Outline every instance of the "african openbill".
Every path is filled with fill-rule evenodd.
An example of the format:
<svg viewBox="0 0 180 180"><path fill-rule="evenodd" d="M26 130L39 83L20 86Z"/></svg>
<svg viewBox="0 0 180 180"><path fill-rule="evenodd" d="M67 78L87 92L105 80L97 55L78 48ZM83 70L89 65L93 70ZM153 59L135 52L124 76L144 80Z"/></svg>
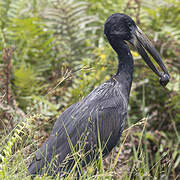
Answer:
<svg viewBox="0 0 180 180"><path fill-rule="evenodd" d="M161 59L159 54L145 35L130 17L124 14L117 13L112 15L105 21L104 33L112 47L116 52L118 56L118 65L117 72L113 77L96 88L88 95L80 101L72 105L61 114L54 126L51 134L47 141L45 142L37 152L33 160L28 169L30 175L43 174L46 172L51 175L56 174L62 170L61 164L66 157L68 155L72 154L72 147L74 147L75 151L78 151L80 147L80 140L83 140L84 148L86 155L85 159L81 161L83 167L86 164L97 155L97 150L99 146L98 139L98 131L102 148L104 145L103 155L106 155L115 147L119 140L124 127L127 114L129 95L133 77L133 58L127 43L128 42L134 46L150 68L159 76L161 85L166 86L170 77L168 72ZM159 65L163 72L159 72L154 65L147 54L146 51L150 54ZM70 158L67 162L66 171L70 170L74 163L74 159Z"/></svg>

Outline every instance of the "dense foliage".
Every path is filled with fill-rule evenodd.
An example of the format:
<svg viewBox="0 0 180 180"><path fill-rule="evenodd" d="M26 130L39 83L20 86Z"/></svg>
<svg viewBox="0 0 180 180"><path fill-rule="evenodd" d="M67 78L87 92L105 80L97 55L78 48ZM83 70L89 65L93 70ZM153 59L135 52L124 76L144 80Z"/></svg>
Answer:
<svg viewBox="0 0 180 180"><path fill-rule="evenodd" d="M26 179L27 167L35 151L48 136L56 119L67 107L83 98L95 87L108 79L116 72L117 62L117 57L103 35L103 25L106 18L112 13L121 12L130 15L146 33L160 53L170 72L171 80L166 89L160 86L158 79L145 64L138 54L132 49L135 62L134 78L129 105L129 112L127 122L127 126L120 143L103 162L92 162L84 173L83 178L94 179L94 164L98 167L97 178L138 179L180 179L180 53L180 1L176 0L106 0L37 0L0 0L0 120L0 179ZM74 177L72 172L69 177Z"/></svg>

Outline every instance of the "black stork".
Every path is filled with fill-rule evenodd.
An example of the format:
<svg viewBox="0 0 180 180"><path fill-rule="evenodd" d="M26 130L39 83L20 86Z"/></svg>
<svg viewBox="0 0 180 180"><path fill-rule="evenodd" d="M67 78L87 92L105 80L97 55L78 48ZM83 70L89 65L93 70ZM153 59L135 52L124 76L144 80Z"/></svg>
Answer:
<svg viewBox="0 0 180 180"><path fill-rule="evenodd" d="M147 64L160 79L160 84L165 87L169 81L170 76L166 68L163 63L159 54L146 36L130 17L124 14L117 13L112 15L105 21L104 33L112 47L118 55L118 65L117 72L113 77L96 88L88 95L80 101L72 105L61 114L54 126L51 134L47 141L45 142L37 152L33 160L28 169L29 174L33 176L37 174L44 174L45 172L50 175L56 174L62 170L62 163L68 155L72 154L72 146L76 152L80 149L80 140L83 140L84 147L83 148L86 154L85 158L81 162L83 166L96 156L99 146L98 140L100 139L101 146L103 147L103 156L107 155L117 144L123 130L127 114L129 97L133 76L133 58L127 43L128 42L134 46ZM146 52L148 52L154 59L162 70L164 72L159 72L150 59ZM74 159L70 158L66 163L66 170L69 171L74 164Z"/></svg>

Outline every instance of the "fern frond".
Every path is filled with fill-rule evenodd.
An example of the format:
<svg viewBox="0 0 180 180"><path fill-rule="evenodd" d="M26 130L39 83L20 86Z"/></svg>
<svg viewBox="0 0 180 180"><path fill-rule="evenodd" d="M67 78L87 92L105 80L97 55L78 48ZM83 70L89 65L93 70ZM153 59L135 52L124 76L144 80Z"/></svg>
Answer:
<svg viewBox="0 0 180 180"><path fill-rule="evenodd" d="M63 0L59 1L52 1L52 7L49 8L44 11L43 16L46 20L47 26L51 29L53 30L54 34L56 37L55 44L57 48L61 54L59 58L62 62L71 62L71 67L79 62L85 57L89 54L89 50L93 47L87 47L86 44L87 38L91 36L95 36L92 32L96 31L98 28L98 26L93 24L96 24L97 21L98 23L98 18L94 16L90 16L86 15L86 12L88 8L88 3L84 2L76 2L72 0Z"/></svg>
<svg viewBox="0 0 180 180"><path fill-rule="evenodd" d="M22 134L26 133L24 131L25 127L27 129L29 126L28 122L22 122L18 124L17 125L14 129L9 136L9 138L6 144L3 144L2 148L0 150L0 159L1 163L0 174L1 179L5 179L6 175L6 174L8 171L9 162L10 158L12 158L13 151L12 150L13 146L18 142L18 143L22 141L21 134ZM2 143L1 144L2 146Z"/></svg>

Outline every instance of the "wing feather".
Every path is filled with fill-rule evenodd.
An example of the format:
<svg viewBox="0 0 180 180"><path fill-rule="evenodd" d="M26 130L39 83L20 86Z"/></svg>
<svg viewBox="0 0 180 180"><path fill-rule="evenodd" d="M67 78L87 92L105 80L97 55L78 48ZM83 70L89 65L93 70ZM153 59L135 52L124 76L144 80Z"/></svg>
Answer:
<svg viewBox="0 0 180 180"><path fill-rule="evenodd" d="M71 153L71 149L68 140L69 137L74 148L76 146L79 139L82 138L83 133L86 137L87 144L85 148L88 150L93 147L98 146L97 133L97 127L99 127L100 136L102 144L106 146L104 153L105 154L113 148L117 143L120 137L121 133L123 129L125 119L126 119L128 100L123 94L120 87L117 83L112 80L103 84L96 88L87 96L79 102L70 106L67 110L63 112L56 122L54 126L51 134L49 138L40 149L36 154L36 162L32 163L30 167L30 171L36 171L41 169L41 167L45 166L47 160L49 164L54 156L58 155L58 160L55 164L56 168L65 158L67 154Z"/></svg>

